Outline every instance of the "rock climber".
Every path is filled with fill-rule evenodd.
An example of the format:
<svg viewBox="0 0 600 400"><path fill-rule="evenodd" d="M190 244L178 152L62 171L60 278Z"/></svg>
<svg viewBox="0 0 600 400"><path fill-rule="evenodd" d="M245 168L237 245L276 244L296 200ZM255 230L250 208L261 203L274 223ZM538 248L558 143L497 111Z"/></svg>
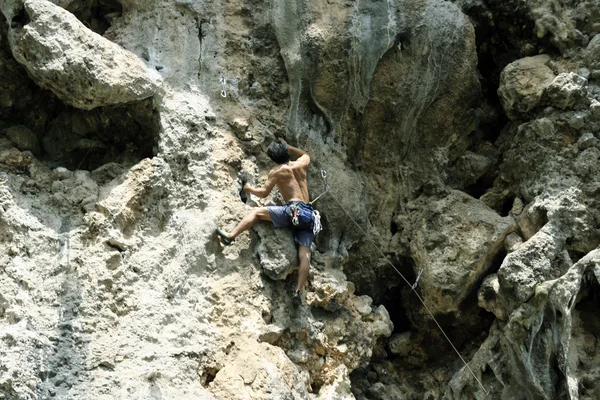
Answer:
<svg viewBox="0 0 600 400"><path fill-rule="evenodd" d="M279 141L272 142L267 150L267 154L277 165L270 170L264 187L255 188L246 182L243 187L243 191L265 199L276 185L286 203L282 206L254 207L231 232L227 233L220 229L216 230L222 244L230 245L237 236L250 228L258 221L272 221L274 228L287 227L293 230L295 241L298 245L299 268L297 286L293 296L293 302L299 305L301 292L308 277L311 254L311 244L315 236L321 228L319 215L309 203L309 198L307 180L307 168L310 162L308 153L298 148L289 145L282 137ZM297 158L292 162L291 157Z"/></svg>

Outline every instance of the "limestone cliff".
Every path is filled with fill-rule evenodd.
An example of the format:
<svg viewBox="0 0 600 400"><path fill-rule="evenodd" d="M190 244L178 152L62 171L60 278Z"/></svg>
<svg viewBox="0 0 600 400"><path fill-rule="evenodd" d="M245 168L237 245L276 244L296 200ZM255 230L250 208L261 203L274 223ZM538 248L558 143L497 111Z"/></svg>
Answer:
<svg viewBox="0 0 600 400"><path fill-rule="evenodd" d="M600 291L600 7L597 1L393 0L227 0L0 0L0 399L34 399L590 399L600 397L598 352L599 320L595 312ZM314 243L308 288L299 307L292 306L296 253L291 234L262 223L224 248L213 234L218 225L230 230L256 202L243 203L238 194L241 173L261 184L271 164L264 151L276 135L310 152L309 187L313 199L324 190L320 170L325 168L331 191L315 203L325 227ZM469 372L427 312L428 308L471 368ZM276 192L259 205L279 204L282 199ZM422 304L397 272L416 285Z"/></svg>

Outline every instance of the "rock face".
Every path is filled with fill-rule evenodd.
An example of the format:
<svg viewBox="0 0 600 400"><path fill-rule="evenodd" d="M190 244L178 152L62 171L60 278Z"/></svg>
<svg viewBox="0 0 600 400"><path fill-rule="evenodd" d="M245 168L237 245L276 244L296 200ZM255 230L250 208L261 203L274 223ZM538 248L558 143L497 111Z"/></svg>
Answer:
<svg viewBox="0 0 600 400"><path fill-rule="evenodd" d="M504 108L508 116L513 119L530 111L540 103L545 89L554 80L554 74L547 64L550 59L546 54L533 57L527 57L516 61L510 64L502 71L498 93Z"/></svg>
<svg viewBox="0 0 600 400"><path fill-rule="evenodd" d="M596 1L387 0L335 1L78 1L10 0L0 3L0 203L0 398L13 399L368 399L587 399L600 397L597 301L600 294L600 68L598 64L600 10ZM241 177L262 186L271 164L264 151L277 135L311 154L308 172L310 199L329 189L314 205L322 214L323 230L312 245L310 278L299 306L290 299L296 285L297 250L291 234L262 221L224 248L215 236L215 227L231 230L251 207L283 203L280 193L242 203L238 190ZM474 377L454 351L453 345L469 365Z"/></svg>
<svg viewBox="0 0 600 400"><path fill-rule="evenodd" d="M65 103L87 110L101 106L125 103L143 99L153 96L157 89L155 78L140 59L130 52L90 31L70 13L46 0L25 0L24 5L24 12L28 21L24 26L11 28L10 35L12 52L16 60L24 66L34 81L43 88L51 90Z"/></svg>
<svg viewBox="0 0 600 400"><path fill-rule="evenodd" d="M459 306L474 289L475 285L491 271L493 261L501 249L506 235L517 228L511 217L502 218L482 202L471 197L462 192L455 191L441 199L427 199L427 205L420 219L413 223L414 235L411 242L411 253L417 269L423 270L423 280L421 290L428 306L438 313L449 313L458 311Z"/></svg>

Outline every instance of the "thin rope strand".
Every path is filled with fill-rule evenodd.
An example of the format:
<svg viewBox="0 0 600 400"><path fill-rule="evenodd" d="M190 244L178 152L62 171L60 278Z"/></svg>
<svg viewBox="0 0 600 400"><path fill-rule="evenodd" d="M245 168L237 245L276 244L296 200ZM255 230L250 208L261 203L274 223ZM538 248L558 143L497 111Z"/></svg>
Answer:
<svg viewBox="0 0 600 400"><path fill-rule="evenodd" d="M326 194L329 190L326 190L326 191L322 193L322 194L318 196L309 203L309 204L313 205L312 204L315 202L320 198Z"/></svg>
<svg viewBox="0 0 600 400"><path fill-rule="evenodd" d="M401 277L416 295L445 338L459 357L486 395L490 395L488 390L487 392L482 383L475 374L450 339L436 319L431 311L417 291L401 272L396 268L383 252L369 236L342 205L333 194L332 197L340 207L358 228L361 232L383 257L386 261Z"/></svg>

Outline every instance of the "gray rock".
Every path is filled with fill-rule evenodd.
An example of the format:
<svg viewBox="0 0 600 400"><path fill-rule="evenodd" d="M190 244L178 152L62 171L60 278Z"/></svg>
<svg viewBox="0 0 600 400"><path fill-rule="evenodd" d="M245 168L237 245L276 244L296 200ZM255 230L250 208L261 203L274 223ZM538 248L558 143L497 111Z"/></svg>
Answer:
<svg viewBox="0 0 600 400"><path fill-rule="evenodd" d="M586 60L588 65L591 69L596 70L600 69L600 34L596 34L590 41L587 46L586 51Z"/></svg>
<svg viewBox="0 0 600 400"><path fill-rule="evenodd" d="M29 21L24 27L11 29L9 37L13 54L16 60L24 66L34 81L43 88L51 90L65 103L87 110L106 105L125 103L152 97L158 88L155 79L142 61L133 54L91 31L67 11L45 0L25 0L24 5Z"/></svg>
<svg viewBox="0 0 600 400"><path fill-rule="evenodd" d="M412 349L411 343L412 331L408 331L399 334L395 334L388 340L388 344L391 352L396 355L403 357L408 356Z"/></svg>
<svg viewBox="0 0 600 400"><path fill-rule="evenodd" d="M600 145L600 141L591 133L590 132L586 132L581 135L577 142L577 145L581 151L589 148L591 147L598 146Z"/></svg>
<svg viewBox="0 0 600 400"><path fill-rule="evenodd" d="M586 79L589 79L591 74L590 70L586 68L582 68L578 70L577 74L582 77Z"/></svg>
<svg viewBox="0 0 600 400"><path fill-rule="evenodd" d="M527 57L513 62L505 67L500 76L500 85L498 91L499 96L505 111L509 118L514 119L530 111L540 103L545 89L552 81L555 77L554 73L547 65L550 60L549 55L540 55L532 57Z"/></svg>
<svg viewBox="0 0 600 400"><path fill-rule="evenodd" d="M423 214L414 224L414 231L410 245L412 257L415 262L415 268L424 270L419 286L428 305L436 313L447 313L457 311L460 304L483 276L487 275L493 259L501 249L506 236L517 228L512 217L501 217L482 202L458 191L452 191L446 198L429 200Z"/></svg>
<svg viewBox="0 0 600 400"><path fill-rule="evenodd" d="M21 152L14 148L0 150L0 163L10 167L16 167L23 168L28 166L32 163L34 158L32 153L28 151Z"/></svg>
<svg viewBox="0 0 600 400"><path fill-rule="evenodd" d="M578 114L574 114L569 120L569 126L573 128L578 130L582 129L585 125L585 119L583 115Z"/></svg>
<svg viewBox="0 0 600 400"><path fill-rule="evenodd" d="M523 240L519 234L515 232L514 232L506 236L504 246L505 244L505 250L509 253L515 251L523 242Z"/></svg>
<svg viewBox="0 0 600 400"><path fill-rule="evenodd" d="M5 134L14 144L20 151L30 150L33 154L38 155L40 154L40 146L38 137L34 134L31 130L24 126L12 126L6 130Z"/></svg>
<svg viewBox="0 0 600 400"><path fill-rule="evenodd" d="M546 89L546 93L552 105L559 108L564 109L572 108L575 104L584 98L587 92L586 86L588 80L580 76L575 73L571 72L569 73L563 73L559 75L550 83Z"/></svg>
<svg viewBox="0 0 600 400"><path fill-rule="evenodd" d="M247 398L257 398L266 400L268 397L285 400L302 399L307 399L311 398L306 389L306 376L300 375L298 369L285 354L281 348L264 343L255 344L255 349L241 354L217 373L212 385L212 390L216 397L220 399Z"/></svg>
<svg viewBox="0 0 600 400"><path fill-rule="evenodd" d="M576 398L581 398L579 374L582 368L596 377L599 371L595 361L595 355L590 357L590 348L595 352L596 346L590 341L597 326L586 321L594 310L594 300L590 295L591 291L597 291L600 277L600 250L594 250L570 268L564 275L539 285L532 299L511 313L506 323L494 323L487 338L471 361L471 368L480 380L487 369L491 369L490 379L485 379L486 386L492 385L496 394L502 398L560 398L565 391L577 394ZM468 386L478 392L477 399L485 397L468 371L462 368L450 381L445 398L466 399L462 394ZM596 385L590 385L591 390L586 393L597 393ZM508 380L515 383L510 385L502 384Z"/></svg>
<svg viewBox="0 0 600 400"><path fill-rule="evenodd" d="M478 302L479 306L492 313L499 319L505 321L508 316L501 297L500 286L497 274L493 274L486 277L478 291Z"/></svg>
<svg viewBox="0 0 600 400"><path fill-rule="evenodd" d="M254 229L258 234L261 239L261 241L256 250L264 273L272 279L277 280L283 280L293 271L298 268L298 259L296 245L294 241L292 232L288 229L274 229L271 223L263 223L255 225Z"/></svg>
<svg viewBox="0 0 600 400"><path fill-rule="evenodd" d="M570 189L553 196L541 197L537 198L535 202L528 206L529 210L526 214L545 215L542 228L513 252L509 253L502 263L498 273L498 277L507 308L509 312L520 304L528 301L534 294L537 285L543 282L557 278L566 272L571 265L570 261L565 256L565 247L567 239L572 240L574 233L589 231L587 218L578 217L588 214L578 198L581 194L578 190Z"/></svg>

